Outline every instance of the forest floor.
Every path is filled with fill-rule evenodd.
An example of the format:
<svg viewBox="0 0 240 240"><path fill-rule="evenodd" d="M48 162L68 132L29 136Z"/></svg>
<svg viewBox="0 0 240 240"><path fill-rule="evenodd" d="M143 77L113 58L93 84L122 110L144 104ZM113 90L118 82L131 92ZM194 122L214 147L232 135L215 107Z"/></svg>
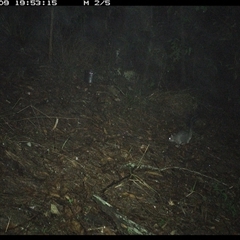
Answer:
<svg viewBox="0 0 240 240"><path fill-rule="evenodd" d="M178 147L168 141L169 135L185 127L183 115L188 111L192 112L201 105L191 90L175 92L155 90L144 96L133 88L103 83L95 83L91 86L75 79L64 82L32 79L12 82L2 77L0 95L1 103L0 124L1 129L0 136L0 233L9 235L18 234L101 234L105 235L128 234L158 234L171 235L194 234L240 234L240 183L239 176L240 170L239 123L221 109L216 109L210 105L202 108L194 127L193 137L188 144Z"/></svg>

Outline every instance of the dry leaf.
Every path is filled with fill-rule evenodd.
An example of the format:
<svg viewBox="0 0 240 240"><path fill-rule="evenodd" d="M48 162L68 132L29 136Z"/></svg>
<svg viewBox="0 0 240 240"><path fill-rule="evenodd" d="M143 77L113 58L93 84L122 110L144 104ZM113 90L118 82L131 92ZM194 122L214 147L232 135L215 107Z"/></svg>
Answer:
<svg viewBox="0 0 240 240"><path fill-rule="evenodd" d="M174 206L175 205L173 201L170 199L168 202L168 203L170 206Z"/></svg>
<svg viewBox="0 0 240 240"><path fill-rule="evenodd" d="M60 211L59 213L57 206L53 204L51 204L51 213L56 215L60 215Z"/></svg>
<svg viewBox="0 0 240 240"><path fill-rule="evenodd" d="M74 220L72 222L71 220L70 227L74 233L79 234L83 234L84 233L84 229L82 228L81 224Z"/></svg>

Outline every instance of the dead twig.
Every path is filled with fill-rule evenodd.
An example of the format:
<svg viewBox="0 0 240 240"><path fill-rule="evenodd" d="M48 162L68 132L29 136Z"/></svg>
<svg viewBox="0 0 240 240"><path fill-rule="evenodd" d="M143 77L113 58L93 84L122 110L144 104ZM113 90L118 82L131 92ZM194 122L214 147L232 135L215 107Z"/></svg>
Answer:
<svg viewBox="0 0 240 240"><path fill-rule="evenodd" d="M164 171L174 169L182 170L183 171L187 171L195 174L198 175L202 176L206 178L211 179L223 185L228 187L230 189L233 187L231 186L229 187L226 183L222 182L217 179L206 175L196 171L191 170L186 168L176 167L168 167L160 169L152 166L142 165L137 164L137 165L133 163L129 163L125 165L122 167L126 167L130 168L129 167L133 169L136 168L135 170L140 169L149 169L161 172Z"/></svg>
<svg viewBox="0 0 240 240"><path fill-rule="evenodd" d="M137 170L140 166L141 162L145 155L150 145L149 143L145 150L141 158L138 163Z"/></svg>
<svg viewBox="0 0 240 240"><path fill-rule="evenodd" d="M19 101L23 99L21 96L17 101L12 108L13 110L15 108Z"/></svg>
<svg viewBox="0 0 240 240"><path fill-rule="evenodd" d="M59 119L57 117L54 125L52 129L52 131L55 130L58 124Z"/></svg>
<svg viewBox="0 0 240 240"><path fill-rule="evenodd" d="M8 222L5 230L5 234L7 232L10 224L11 218L12 217L8 217Z"/></svg>

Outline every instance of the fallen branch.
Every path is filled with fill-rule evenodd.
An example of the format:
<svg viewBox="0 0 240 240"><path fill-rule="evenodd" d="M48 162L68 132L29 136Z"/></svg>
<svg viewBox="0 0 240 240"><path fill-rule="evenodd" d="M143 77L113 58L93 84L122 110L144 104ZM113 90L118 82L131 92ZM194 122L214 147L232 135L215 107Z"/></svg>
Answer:
<svg viewBox="0 0 240 240"><path fill-rule="evenodd" d="M96 203L101 206L102 211L111 217L115 223L120 233L121 232L122 234L135 235L154 235L145 229L139 225L118 212L117 211L114 207L105 201L100 197L96 195L93 195L93 198Z"/></svg>

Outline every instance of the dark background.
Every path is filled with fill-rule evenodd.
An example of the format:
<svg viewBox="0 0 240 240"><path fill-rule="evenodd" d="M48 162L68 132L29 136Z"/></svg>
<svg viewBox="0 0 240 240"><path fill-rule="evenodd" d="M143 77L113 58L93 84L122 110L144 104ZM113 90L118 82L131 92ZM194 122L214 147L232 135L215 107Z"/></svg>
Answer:
<svg viewBox="0 0 240 240"><path fill-rule="evenodd" d="M214 102L220 106L228 109L230 105L234 115L239 115L239 46L238 42L239 36L239 7L220 6L215 7L207 6L141 6L78 7L74 6L68 7L5 7L0 9L0 17L1 21L0 28L0 63L1 75L13 82L20 78L26 78L38 73L39 66L51 64L55 72L53 81L68 80L74 76L78 76L81 82L83 70L92 69L95 73L95 82L103 78L107 82L113 81L115 75L131 70L138 74L134 87L146 92L156 88L167 90L186 88L192 88L203 94L204 98ZM52 39L50 42L51 22L52 15ZM52 50L48 49L51 43Z"/></svg>

